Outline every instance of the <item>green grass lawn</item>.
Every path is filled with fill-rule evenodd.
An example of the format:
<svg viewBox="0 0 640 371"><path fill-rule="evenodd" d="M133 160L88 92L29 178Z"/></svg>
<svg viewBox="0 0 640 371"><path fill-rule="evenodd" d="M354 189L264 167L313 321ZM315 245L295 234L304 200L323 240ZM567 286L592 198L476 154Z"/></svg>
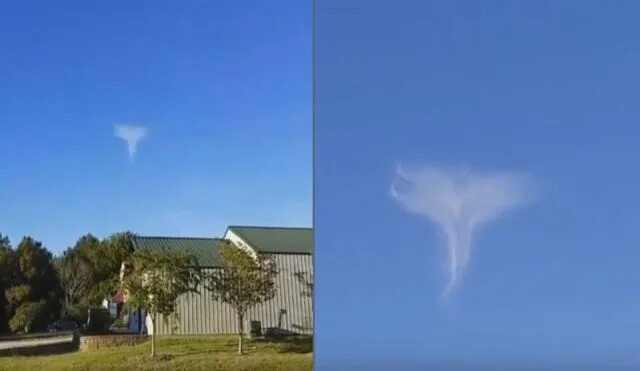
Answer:
<svg viewBox="0 0 640 371"><path fill-rule="evenodd" d="M109 348L83 352L77 352L58 355L36 356L17 356L0 358L0 370L108 370L192 370L197 369L218 370L312 370L312 339L308 337L298 337L285 340L272 341L262 340L244 340L245 355L237 355L237 337L217 336L187 337L167 336L157 338L155 358L149 358L150 342L128 347Z"/></svg>

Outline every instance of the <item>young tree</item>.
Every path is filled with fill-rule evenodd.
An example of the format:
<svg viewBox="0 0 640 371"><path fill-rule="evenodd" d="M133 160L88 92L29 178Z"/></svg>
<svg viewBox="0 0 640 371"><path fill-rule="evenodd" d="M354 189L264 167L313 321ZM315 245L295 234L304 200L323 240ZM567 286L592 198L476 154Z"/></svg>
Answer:
<svg viewBox="0 0 640 371"><path fill-rule="evenodd" d="M158 315L162 315L165 320L176 311L176 302L179 296L190 292L198 293L197 288L200 282L199 269L194 269L197 263L193 257L178 253L168 252L155 252L137 251L132 254L128 262L129 268L123 279L123 283L127 305L144 309L151 318L153 329L151 345L151 357L155 356L155 338L157 330L157 323Z"/></svg>
<svg viewBox="0 0 640 371"><path fill-rule="evenodd" d="M274 262L263 255L253 255L229 241L224 241L220 251L222 267L213 271L206 279L206 287L212 294L213 300L219 300L230 305L236 313L238 322L238 351L240 355L243 351L244 317L249 309L274 297L276 292L275 278L278 273Z"/></svg>

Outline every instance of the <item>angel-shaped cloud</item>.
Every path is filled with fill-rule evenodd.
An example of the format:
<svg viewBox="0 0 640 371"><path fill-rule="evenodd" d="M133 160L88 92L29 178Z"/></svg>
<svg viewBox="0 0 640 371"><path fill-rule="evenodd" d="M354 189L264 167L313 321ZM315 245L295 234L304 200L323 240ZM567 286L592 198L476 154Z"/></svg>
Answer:
<svg viewBox="0 0 640 371"><path fill-rule="evenodd" d="M138 142L145 138L147 136L148 132L147 128L141 126L115 125L115 136L122 139L127 143L129 155L130 160L133 161L136 153L137 147Z"/></svg>
<svg viewBox="0 0 640 371"><path fill-rule="evenodd" d="M523 174L508 172L499 172L491 173L470 171L466 168L455 168L445 169L432 166L408 168L398 165L395 178L391 187L391 195L405 210L425 217L440 227L447 237L449 281L444 294L450 292L459 281L470 260L473 237L478 227L499 217L506 211L522 204L531 199L533 190L531 179Z"/></svg>

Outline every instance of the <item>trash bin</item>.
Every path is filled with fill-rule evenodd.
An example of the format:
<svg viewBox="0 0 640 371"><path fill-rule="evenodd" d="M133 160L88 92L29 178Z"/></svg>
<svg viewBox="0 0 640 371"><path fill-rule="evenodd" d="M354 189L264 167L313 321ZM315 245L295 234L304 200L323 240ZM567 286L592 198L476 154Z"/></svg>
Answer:
<svg viewBox="0 0 640 371"><path fill-rule="evenodd" d="M251 330L250 333L251 337L258 337L262 336L262 332L261 323L260 321L251 321L250 326L251 326Z"/></svg>

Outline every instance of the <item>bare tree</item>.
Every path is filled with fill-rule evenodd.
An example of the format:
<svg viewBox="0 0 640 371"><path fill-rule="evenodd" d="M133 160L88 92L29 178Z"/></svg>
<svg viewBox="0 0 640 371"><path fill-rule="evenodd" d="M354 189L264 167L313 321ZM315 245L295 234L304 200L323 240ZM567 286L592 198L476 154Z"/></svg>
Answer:
<svg viewBox="0 0 640 371"><path fill-rule="evenodd" d="M76 251L70 250L57 262L56 266L58 273L61 287L63 291L63 314L68 315L78 310L77 306L86 301L88 294L90 290L93 277L93 273L91 263L85 258L80 255Z"/></svg>

